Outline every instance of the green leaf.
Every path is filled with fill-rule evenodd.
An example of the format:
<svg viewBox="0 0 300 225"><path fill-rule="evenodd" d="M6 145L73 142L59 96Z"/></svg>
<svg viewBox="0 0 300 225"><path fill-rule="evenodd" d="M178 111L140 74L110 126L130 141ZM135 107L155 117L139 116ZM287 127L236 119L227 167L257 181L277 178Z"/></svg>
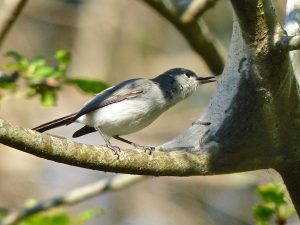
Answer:
<svg viewBox="0 0 300 225"><path fill-rule="evenodd" d="M7 216L11 210L7 208L3 207L0 207L0 222L1 224L1 220L4 218L6 217L4 216Z"/></svg>
<svg viewBox="0 0 300 225"><path fill-rule="evenodd" d="M16 84L12 82L10 82L0 81L0 88L5 89L11 90L16 88Z"/></svg>
<svg viewBox="0 0 300 225"><path fill-rule="evenodd" d="M15 51L8 51L6 54L6 56L14 58L16 62L14 63L9 63L5 65L8 68L12 68L19 71L25 71L27 68L29 64L27 59L19 53Z"/></svg>
<svg viewBox="0 0 300 225"><path fill-rule="evenodd" d="M39 89L38 94L40 94L41 98L41 102L44 107L51 107L56 105L57 101L57 94L55 90L51 88L44 88L40 90Z"/></svg>
<svg viewBox="0 0 300 225"><path fill-rule="evenodd" d="M48 211L41 212L28 217L24 219L16 225L70 225L75 225L84 224L92 219L96 216L100 216L104 215L104 210L101 208L97 207L97 208L88 209L84 211L77 216L73 219L71 219L69 215L63 210L58 210L56 209Z"/></svg>
<svg viewBox="0 0 300 225"><path fill-rule="evenodd" d="M17 72L13 72L15 73L9 74L10 75L0 72L0 88L5 89L15 89L16 85L16 83L19 77L19 73Z"/></svg>
<svg viewBox="0 0 300 225"><path fill-rule="evenodd" d="M32 98L36 96L37 94L38 96L38 92L37 89L33 86L29 88L28 89L26 93L26 97L28 98Z"/></svg>
<svg viewBox="0 0 300 225"><path fill-rule="evenodd" d="M44 79L51 78L59 76L60 73L56 68L45 66L38 68L32 73L30 77L33 79L40 80Z"/></svg>
<svg viewBox="0 0 300 225"><path fill-rule="evenodd" d="M30 78L39 79L43 78L45 75L45 73L48 74L50 69L52 72L53 68L52 67L46 66L46 60L44 58L40 57L36 59L29 63L29 65L26 71L26 77ZM38 71L42 71L43 72L40 72Z"/></svg>
<svg viewBox="0 0 300 225"><path fill-rule="evenodd" d="M8 51L6 54L6 56L14 58L16 61L17 62L24 65L27 65L28 63L27 59L22 55L16 51Z"/></svg>
<svg viewBox="0 0 300 225"><path fill-rule="evenodd" d="M257 193L260 198L265 202L272 202L278 204L285 204L284 195L284 191L282 187L282 186L279 185L274 183L269 183L267 184L259 185L257 189Z"/></svg>
<svg viewBox="0 0 300 225"><path fill-rule="evenodd" d="M59 50L55 52L54 56L57 61L58 61L58 65L57 67L59 72L58 74L59 76L57 77L64 77L66 73L66 71L71 59L71 53L65 50Z"/></svg>
<svg viewBox="0 0 300 225"><path fill-rule="evenodd" d="M20 225L42 225L71 225L70 219L69 215L65 212L63 211L59 211L55 210L53 211L45 212L36 214L26 218L19 223L17 224Z"/></svg>
<svg viewBox="0 0 300 225"><path fill-rule="evenodd" d="M23 71L26 69L21 68L19 64L20 63L14 62L10 62L5 64L4 63L4 67L9 70L19 71Z"/></svg>
<svg viewBox="0 0 300 225"><path fill-rule="evenodd" d="M37 67L41 67L45 65L46 65L46 61L45 58L41 57L39 57L30 62L30 64L36 66Z"/></svg>
<svg viewBox="0 0 300 225"><path fill-rule="evenodd" d="M70 223L70 219L69 215L65 212L61 212L54 214L55 215L48 216L46 221L47 221L49 225L69 225ZM44 222L44 220L42 224L46 224Z"/></svg>
<svg viewBox="0 0 300 225"><path fill-rule="evenodd" d="M253 212L254 216L257 221L269 221L271 218L275 213L276 212L274 204L259 204L254 207Z"/></svg>
<svg viewBox="0 0 300 225"><path fill-rule="evenodd" d="M66 84L75 86L79 88L84 92L87 93L96 94L106 89L110 86L106 83L101 81L90 79L82 79L78 78L76 79L66 79L65 82Z"/></svg>
<svg viewBox="0 0 300 225"><path fill-rule="evenodd" d="M257 221L256 225L270 225L270 223L266 221Z"/></svg>
<svg viewBox="0 0 300 225"><path fill-rule="evenodd" d="M59 50L55 52L54 57L59 63L65 64L69 64L70 60L71 60L71 56L70 52L69 52L65 50Z"/></svg>
<svg viewBox="0 0 300 225"><path fill-rule="evenodd" d="M105 213L104 209L102 208L97 207L95 208L88 209L82 212L75 218L74 217L73 223L76 224L83 224L87 222L97 216L103 216Z"/></svg>

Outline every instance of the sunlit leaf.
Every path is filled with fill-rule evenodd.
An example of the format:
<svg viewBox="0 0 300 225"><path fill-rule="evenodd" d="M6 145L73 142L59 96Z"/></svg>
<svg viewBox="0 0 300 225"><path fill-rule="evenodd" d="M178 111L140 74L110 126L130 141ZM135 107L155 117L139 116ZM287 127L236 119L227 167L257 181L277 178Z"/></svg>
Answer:
<svg viewBox="0 0 300 225"><path fill-rule="evenodd" d="M62 211L51 211L49 212L44 212L32 215L32 216L26 218L19 223L17 224L20 225L71 225L70 218L68 214L66 212Z"/></svg>
<svg viewBox="0 0 300 225"><path fill-rule="evenodd" d="M56 105L57 101L57 94L55 90L50 88L44 88L40 90L39 90L38 94L40 94L41 98L41 102L44 107L51 107Z"/></svg>
<svg viewBox="0 0 300 225"><path fill-rule="evenodd" d="M256 225L269 225L271 224L267 221L257 221Z"/></svg>
<svg viewBox="0 0 300 225"><path fill-rule="evenodd" d="M69 52L65 50L59 50L55 52L54 56L60 63L67 64L69 63L71 59L71 55L70 52Z"/></svg>
<svg viewBox="0 0 300 225"><path fill-rule="evenodd" d="M106 213L105 212L103 208L96 207L98 208L94 208L88 209L80 213L78 216L73 219L73 223L76 224L83 224L87 222L97 216L102 216Z"/></svg>
<svg viewBox="0 0 300 225"><path fill-rule="evenodd" d="M87 79L81 78L69 79L65 77L67 68L70 62L71 58L71 53L65 50L59 50L55 52L54 57L56 60L56 65L52 65L43 57L39 57L32 60L27 59L19 53L15 51L9 51L7 55L14 58L16 62L11 62L7 64L7 67L14 71L17 71L20 76L21 80L26 81L21 83L23 85L28 85L24 88L26 88L27 98L36 96L40 97L42 105L47 107L56 105L57 99L57 93L62 85L69 85L74 86L78 88L85 93L92 94L96 94L108 88L110 85L104 82L93 79ZM0 83L0 88L12 89L17 86L6 82Z"/></svg>
<svg viewBox="0 0 300 225"><path fill-rule="evenodd" d="M32 73L31 77L34 79L45 79L59 76L60 73L56 68L45 66L38 68Z"/></svg>
<svg viewBox="0 0 300 225"><path fill-rule="evenodd" d="M273 215L274 215L276 211L275 209L275 205L273 204L258 204L260 205L256 205L253 210L254 217L255 217L257 221L269 221Z"/></svg>
<svg viewBox="0 0 300 225"><path fill-rule="evenodd" d="M6 54L6 56L11 57L15 59L16 63L10 63L6 64L6 67L10 67L10 68L14 67L14 69L21 71L23 71L27 69L29 63L28 62L26 58L19 53L15 51L8 51Z"/></svg>
<svg viewBox="0 0 300 225"><path fill-rule="evenodd" d="M9 70L18 71L23 71L23 68L20 67L19 63L15 62L11 62L4 64L4 67Z"/></svg>
<svg viewBox="0 0 300 225"><path fill-rule="evenodd" d="M30 64L31 64L37 67L41 67L45 65L46 65L46 61L45 58L41 57L39 57L30 62Z"/></svg>
<svg viewBox="0 0 300 225"><path fill-rule="evenodd" d="M67 79L65 80L66 84L72 85L77 87L81 90L86 93L89 93L96 94L106 89L110 86L106 83L101 81L90 79Z"/></svg>
<svg viewBox="0 0 300 225"><path fill-rule="evenodd" d="M284 193L283 187L274 183L267 183L269 184L265 184L258 186L257 191L258 196L264 201L267 202L273 202L277 204L285 204Z"/></svg>
<svg viewBox="0 0 300 225"><path fill-rule="evenodd" d="M14 89L16 86L16 81L17 81L19 77L19 73L17 72L13 72L12 74L8 74L1 72L0 73L0 88L5 89Z"/></svg>
<svg viewBox="0 0 300 225"><path fill-rule="evenodd" d="M65 212L58 212L60 213L56 213L56 214L51 216L50 218L49 215L46 221L48 222L48 225L69 225L70 223L70 219L69 215ZM45 224L44 222L41 224Z"/></svg>
<svg viewBox="0 0 300 225"><path fill-rule="evenodd" d="M0 88L4 89L8 89L11 90L16 88L16 84L12 82L10 82L0 81Z"/></svg>

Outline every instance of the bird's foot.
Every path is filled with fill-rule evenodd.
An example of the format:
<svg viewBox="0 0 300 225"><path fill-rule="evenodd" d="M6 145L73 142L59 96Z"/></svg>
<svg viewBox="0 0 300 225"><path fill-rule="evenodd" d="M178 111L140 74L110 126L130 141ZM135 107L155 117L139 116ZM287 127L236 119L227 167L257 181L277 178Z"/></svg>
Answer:
<svg viewBox="0 0 300 225"><path fill-rule="evenodd" d="M140 149L144 151L146 153L148 152L149 155L153 154L152 153L155 149L155 147L146 145L144 146L134 143L131 144L135 147L134 148Z"/></svg>
<svg viewBox="0 0 300 225"><path fill-rule="evenodd" d="M147 146L149 145L145 146L144 145L144 150L146 154L148 152L149 155L152 155L152 153L155 149L155 147L151 146Z"/></svg>
<svg viewBox="0 0 300 225"><path fill-rule="evenodd" d="M120 151L121 153L121 149L117 146L114 146L110 144L108 144L105 146L112 150L117 157L118 160L120 158L119 153Z"/></svg>

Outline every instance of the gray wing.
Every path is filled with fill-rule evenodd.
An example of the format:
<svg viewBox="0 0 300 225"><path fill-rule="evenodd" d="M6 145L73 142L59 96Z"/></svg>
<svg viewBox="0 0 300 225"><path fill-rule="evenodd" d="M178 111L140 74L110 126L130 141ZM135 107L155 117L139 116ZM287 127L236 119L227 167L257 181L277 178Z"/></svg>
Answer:
<svg viewBox="0 0 300 225"><path fill-rule="evenodd" d="M69 120L67 124L70 124L83 115L84 115L95 110L106 106L112 104L128 99L134 98L144 93L148 86L150 81L146 79L131 79L133 80L128 80L121 83L117 85L107 89L103 91L97 95L85 104L81 110L73 117Z"/></svg>

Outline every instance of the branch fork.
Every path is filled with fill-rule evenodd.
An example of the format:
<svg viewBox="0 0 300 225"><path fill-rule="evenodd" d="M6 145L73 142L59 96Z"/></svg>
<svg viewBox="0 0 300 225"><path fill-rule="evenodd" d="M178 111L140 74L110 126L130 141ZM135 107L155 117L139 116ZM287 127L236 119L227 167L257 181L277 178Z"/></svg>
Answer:
<svg viewBox="0 0 300 225"><path fill-rule="evenodd" d="M287 36L282 36L279 41L277 45L279 49L283 50L284 51L290 51L299 50L300 48L300 36L298 33L297 35L291 36L285 35Z"/></svg>

